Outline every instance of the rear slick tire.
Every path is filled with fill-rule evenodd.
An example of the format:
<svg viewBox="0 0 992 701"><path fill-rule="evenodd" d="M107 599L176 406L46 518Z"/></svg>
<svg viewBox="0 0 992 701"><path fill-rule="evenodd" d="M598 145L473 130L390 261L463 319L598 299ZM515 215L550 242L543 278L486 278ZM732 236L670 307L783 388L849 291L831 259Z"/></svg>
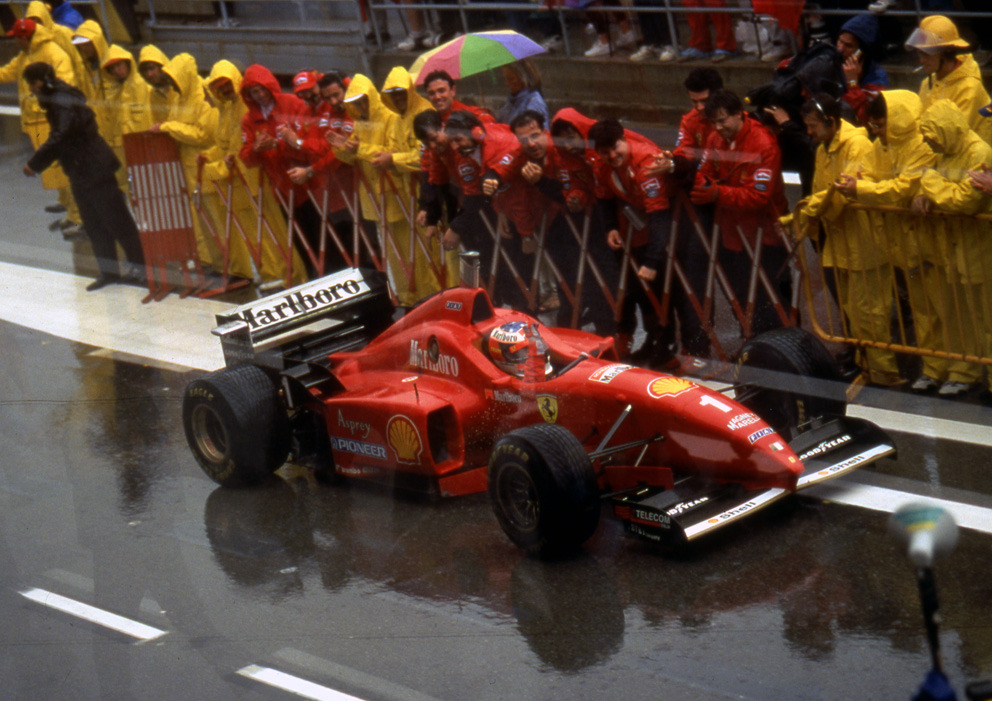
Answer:
<svg viewBox="0 0 992 701"><path fill-rule="evenodd" d="M544 557L556 557L575 552L596 530L600 514L599 490L591 461L578 439L565 428L551 424L540 424L519 429L500 439L492 451L489 464L489 492L496 517L507 536L527 553Z"/></svg>
<svg viewBox="0 0 992 701"><path fill-rule="evenodd" d="M217 483L226 487L246 486L259 483L268 477L285 462L289 451L289 423L276 386L264 371L254 366L243 365L233 368L223 369L193 381L186 388L183 403L183 424L189 446L204 472Z"/></svg>

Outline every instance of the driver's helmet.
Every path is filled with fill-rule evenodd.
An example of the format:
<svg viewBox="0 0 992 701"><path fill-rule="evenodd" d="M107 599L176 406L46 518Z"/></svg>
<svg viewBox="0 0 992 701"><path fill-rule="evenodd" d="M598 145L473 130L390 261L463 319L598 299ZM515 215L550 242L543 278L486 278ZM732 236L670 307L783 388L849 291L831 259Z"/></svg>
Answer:
<svg viewBox="0 0 992 701"><path fill-rule="evenodd" d="M488 342L488 352L495 365L502 370L519 378L524 378L531 358L530 342L534 342L537 357L543 359L543 374L537 373L539 379L543 379L552 372L548 347L541 337L535 325L531 328L524 321L514 321L502 324L491 331Z"/></svg>

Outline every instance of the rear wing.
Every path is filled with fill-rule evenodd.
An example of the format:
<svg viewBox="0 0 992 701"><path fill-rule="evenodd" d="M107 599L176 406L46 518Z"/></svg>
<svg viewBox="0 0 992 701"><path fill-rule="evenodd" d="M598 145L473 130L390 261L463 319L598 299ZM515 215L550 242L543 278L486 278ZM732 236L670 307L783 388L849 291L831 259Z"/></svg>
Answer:
<svg viewBox="0 0 992 701"><path fill-rule="evenodd" d="M347 268L332 274L245 304L217 315L217 327L211 332L220 338L226 365L230 367L247 363L265 366L280 371L291 365L341 350L357 349L367 343L391 322L393 309L385 277L382 273L369 269Z"/></svg>

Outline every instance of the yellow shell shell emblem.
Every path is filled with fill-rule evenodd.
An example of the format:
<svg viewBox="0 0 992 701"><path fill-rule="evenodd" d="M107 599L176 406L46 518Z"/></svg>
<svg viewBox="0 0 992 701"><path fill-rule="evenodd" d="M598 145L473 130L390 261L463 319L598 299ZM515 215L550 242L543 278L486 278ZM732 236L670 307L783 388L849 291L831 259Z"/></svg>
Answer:
<svg viewBox="0 0 992 701"><path fill-rule="evenodd" d="M655 378L649 384L647 390L652 397L659 398L666 396L675 396L693 387L693 383L684 379L672 376Z"/></svg>
<svg viewBox="0 0 992 701"><path fill-rule="evenodd" d="M419 432L411 420L405 416L399 415L391 418L387 425L387 442L395 453L399 461L405 463L419 463L423 445Z"/></svg>

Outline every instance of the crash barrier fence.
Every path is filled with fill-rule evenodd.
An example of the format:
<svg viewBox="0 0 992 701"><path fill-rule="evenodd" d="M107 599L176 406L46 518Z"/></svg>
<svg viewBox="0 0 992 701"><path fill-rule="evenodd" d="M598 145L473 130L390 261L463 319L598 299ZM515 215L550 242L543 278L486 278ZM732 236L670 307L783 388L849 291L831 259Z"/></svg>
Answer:
<svg viewBox="0 0 992 701"><path fill-rule="evenodd" d="M802 221L800 204L793 215L792 238L804 241L796 247L796 261L802 274L808 321L820 338L857 347L985 365L992 364L992 219L992 214L965 215L933 211L923 215L904 208L847 204L846 209L867 214L868 230L856 231L854 238L821 228L817 220ZM857 299L845 300L851 289L870 297L868 310ZM860 259L856 270L840 266Z"/></svg>
<svg viewBox="0 0 992 701"><path fill-rule="evenodd" d="M654 282L637 275L641 266L633 247L635 229L643 228L642 214L625 207L622 246L608 266L591 237L604 235L591 211L560 213L567 232L564 245L573 246L574 269L559 268L560 258L547 242L551 221L546 213L533 236L533 264L522 270L504 217L485 208L478 219L493 246L480 271L483 286L495 297L498 278L517 286L531 312L538 311L542 274L552 281L571 314L555 322L577 328L584 324L583 310L590 293L601 295L614 320L620 320L626 299L635 293L645 298L661 325L674 324L673 297L680 294L706 335L715 359L729 360L740 337L749 337L760 304L769 304L780 325L797 325L803 308L806 322L823 339L858 348L884 349L899 353L992 365L992 215L914 214L904 208L848 206L868 214L874 250L894 252L881 258L882 276L869 269L848 271L843 283L860 282L859 290L874 297L880 312L890 319L883 332L868 336L852 308L837 302L843 271L835 265L823 265L826 239L815 222L802 231L795 216L791 231L777 226L773 238L788 256L786 263L768 264L764 232L735 232L749 264L746 285L733 282L720 257L724 233L718 225L707 226L682 192L674 199L666 255ZM333 272L332 265L369 265L388 273L393 296L451 285L448 259L439 248L440 232L431 238L417 222L418 204L413 190L401 188L395 174L384 173L371 181L358 169L352 169L352 180L332 177L324 190L308 190L306 196L319 215L320 231L315 241L296 216L296 190L284 196L260 175L260 187L252 188L241 169L233 167L227 180L199 181L190 198L222 259L212 264L221 277L220 286L191 285L191 291L206 297L247 283L229 276L230 249L235 236L249 252L260 295L266 286L259 276L265 242L279 252L283 278L267 282L288 287L299 277L297 251L312 276ZM347 228L333 227L329 203L334 199L345 204ZM223 217L208 214L201 201L205 193L215 194L223 205ZM233 206L239 189L250 205L251 217L237 216ZM706 265L680 257L688 236ZM278 222L263 204L265 189L280 202ZM730 318L736 329L719 328ZM195 248L187 244L183 253L195 255ZM369 195L363 211L361 191ZM747 290L739 298L734 287Z"/></svg>

